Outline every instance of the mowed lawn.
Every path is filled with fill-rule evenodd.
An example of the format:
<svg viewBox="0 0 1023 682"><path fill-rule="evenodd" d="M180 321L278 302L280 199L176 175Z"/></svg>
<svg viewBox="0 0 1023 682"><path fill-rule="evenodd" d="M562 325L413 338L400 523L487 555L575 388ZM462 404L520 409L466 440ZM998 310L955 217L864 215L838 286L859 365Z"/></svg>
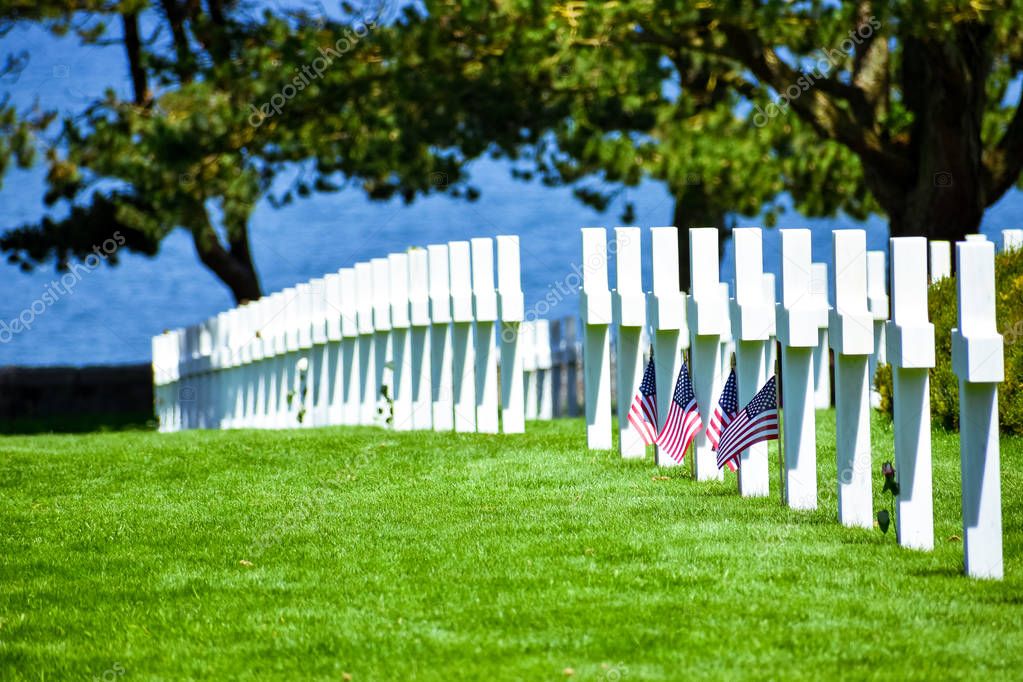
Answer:
<svg viewBox="0 0 1023 682"><path fill-rule="evenodd" d="M779 504L776 454L772 446L772 497L742 500L731 473L723 483L697 483L686 468L668 470L586 449L582 421L530 423L526 436L399 434L369 428L263 432L121 433L0 437L0 680L65 680L221 679L428 680L861 679L1019 679L1023 657L1023 439L1002 437L1002 479L1006 580L976 581L962 576L958 436L935 433L936 550L927 554L897 548L893 533L845 529L836 523L833 411L818 413L820 504L818 512L793 512ZM879 464L891 454L892 428L881 416L875 420L875 504L881 504Z"/></svg>

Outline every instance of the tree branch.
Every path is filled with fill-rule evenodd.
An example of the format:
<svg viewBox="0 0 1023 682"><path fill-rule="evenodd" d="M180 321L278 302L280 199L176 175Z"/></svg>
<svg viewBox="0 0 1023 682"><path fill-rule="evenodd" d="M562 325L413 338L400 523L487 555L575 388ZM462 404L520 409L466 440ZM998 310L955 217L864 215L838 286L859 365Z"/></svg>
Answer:
<svg viewBox="0 0 1023 682"><path fill-rule="evenodd" d="M890 55L887 40L879 33L875 24L876 20L872 14L872 2L866 1L860 3L857 9L857 25L855 29L862 40L856 47L853 61L852 84L863 93L865 103L869 106L870 120L875 121L888 110L890 89L889 62ZM862 38L862 27L869 27L870 31L866 37Z"/></svg>
<svg viewBox="0 0 1023 682"><path fill-rule="evenodd" d="M198 218L199 224L191 228L194 246L202 263L230 288L235 299L239 303L249 300L257 300L261 295L260 285L248 253L247 236L233 235L234 243L230 252L221 244L204 208L200 208ZM234 252L237 244L240 253ZM247 256L243 260L241 250Z"/></svg>
<svg viewBox="0 0 1023 682"><path fill-rule="evenodd" d="M802 88L802 82L811 82L811 87L800 95L789 100L792 109L824 137L840 142L858 155L866 162L907 177L911 176L912 168L904 156L884 143L873 126L864 125L841 106L838 100L843 99L854 108L861 105L854 100L864 98L860 88L827 78L810 80L806 74L785 64L774 50L764 44L755 32L738 26L723 24L720 28L726 37L725 50L751 70L757 78L773 87L778 93L784 93L793 85Z"/></svg>
<svg viewBox="0 0 1023 682"><path fill-rule="evenodd" d="M193 57L185 27L185 16L181 7L177 4L177 0L159 0L170 25L177 58L176 71L182 82L189 82L192 78L192 67Z"/></svg>
<svg viewBox="0 0 1023 682"><path fill-rule="evenodd" d="M873 109L863 90L855 85L847 84L832 78L816 78L786 64L773 49L765 45L755 30L727 23L716 24L713 28L707 23L686 24L680 32L675 26L671 37L659 35L655 29L640 22L641 40L664 47L669 46L678 49L694 49L731 59L748 69L762 83L783 94L794 85L801 90L799 96L787 98L792 109L821 136L841 143L859 156L864 162L904 180L913 176L913 167L904 154L901 145L882 139L874 124ZM711 31L718 31L726 39L716 42Z"/></svg>
<svg viewBox="0 0 1023 682"><path fill-rule="evenodd" d="M135 105L148 106L151 100L151 95L147 83L147 76L142 62L141 43L138 28L138 16L134 13L122 14L122 20L124 31L124 45L126 50L133 87Z"/></svg>

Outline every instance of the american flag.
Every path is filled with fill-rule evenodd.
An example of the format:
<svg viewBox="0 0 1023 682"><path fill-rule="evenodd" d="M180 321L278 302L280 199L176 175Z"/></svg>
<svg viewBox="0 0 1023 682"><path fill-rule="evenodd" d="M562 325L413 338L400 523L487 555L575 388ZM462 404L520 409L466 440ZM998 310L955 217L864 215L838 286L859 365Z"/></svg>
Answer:
<svg viewBox="0 0 1023 682"><path fill-rule="evenodd" d="M682 462L689 444L701 428L702 422L687 366L683 363L675 387L665 424L656 442L661 449L677 462Z"/></svg>
<svg viewBox="0 0 1023 682"><path fill-rule="evenodd" d="M721 434L728 425L735 417L739 410L736 375L733 368L730 374L709 422L706 433L713 449L717 450ZM734 458L729 460L725 463L733 472L738 468L738 459Z"/></svg>
<svg viewBox="0 0 1023 682"><path fill-rule="evenodd" d="M773 375L741 412L731 422L721 434L717 452L717 461L719 468L730 459L737 459L744 450L757 443L778 438L779 428L776 387L776 379Z"/></svg>
<svg viewBox="0 0 1023 682"><path fill-rule="evenodd" d="M648 362L638 391L633 399L628 416L629 422L637 429L646 445L653 445L657 439L657 416L655 366L652 355Z"/></svg>

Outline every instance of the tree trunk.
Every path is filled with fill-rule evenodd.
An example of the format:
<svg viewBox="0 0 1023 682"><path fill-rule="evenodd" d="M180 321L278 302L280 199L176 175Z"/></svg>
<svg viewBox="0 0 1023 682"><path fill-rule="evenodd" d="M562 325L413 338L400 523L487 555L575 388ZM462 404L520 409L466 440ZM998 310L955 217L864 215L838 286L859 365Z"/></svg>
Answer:
<svg viewBox="0 0 1023 682"><path fill-rule="evenodd" d="M672 224L678 228L679 274L681 291L689 291L691 287L691 278L689 244L689 229L695 227L717 227L719 231L719 259L723 253L723 245L730 233L725 226L725 213L714 205L713 201L705 194L705 185L699 184L685 185L680 191L674 192L675 200Z"/></svg>
<svg viewBox="0 0 1023 682"><path fill-rule="evenodd" d="M990 202L984 189L985 171L983 163L982 118L986 102L985 79L990 67L991 57L988 47L989 27L975 24L965 24L957 29L955 41L905 38L903 70L901 76L904 102L914 115L907 155L917 173L910 177L896 178L888 168L864 166L867 185L889 215L891 236L925 236L931 239L955 241L978 229L986 207Z"/></svg>
<svg viewBox="0 0 1023 682"><path fill-rule="evenodd" d="M984 214L984 205L978 200L975 175L971 179L960 166L921 164L921 171L931 171L931 178L937 178L929 183L923 180L908 192L904 201L889 211L889 229L891 237L910 236L923 236L933 240L961 241L968 234L977 232ZM960 168L959 172L949 171L951 167ZM933 182L948 183L933 186ZM957 178L966 178L961 183Z"/></svg>
<svg viewBox="0 0 1023 682"><path fill-rule="evenodd" d="M230 289L237 304L259 299L262 295L258 276L253 265L248 243L247 228L243 227L230 239L230 250L224 248L212 227L207 222L204 227L192 230L193 242L200 260L210 270Z"/></svg>

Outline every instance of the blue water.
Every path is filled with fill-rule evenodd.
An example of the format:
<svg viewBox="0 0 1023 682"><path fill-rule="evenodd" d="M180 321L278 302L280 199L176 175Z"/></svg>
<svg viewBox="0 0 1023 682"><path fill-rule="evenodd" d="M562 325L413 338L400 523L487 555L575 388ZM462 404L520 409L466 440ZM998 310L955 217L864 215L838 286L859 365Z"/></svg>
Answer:
<svg viewBox="0 0 1023 682"><path fill-rule="evenodd" d="M416 245L503 234L520 235L523 285L528 306L559 290L580 258L579 227L597 225L614 226L626 199L636 205L636 224L645 227L670 224L673 202L662 186L651 182L630 191L603 215L582 206L567 189L552 189L511 180L506 164L487 160L470 166L474 183L483 190L481 199L471 204L436 195L407 206L399 202L371 202L355 191L313 197L279 210L261 203L250 221L255 262L267 293L354 263ZM118 268L102 267L84 274L69 294L60 296L34 319L31 327L0 344L0 366L140 362L149 360L151 336L169 328L188 325L231 306L229 291L198 262L188 235L180 231L165 240L156 259L125 253ZM32 61L16 82L0 81L0 93L8 92L24 107L37 99L42 106L74 110L109 86L126 95L126 71L120 51L115 48L82 49L37 30L16 29L1 41L0 54L27 48ZM42 208L42 170L8 172L0 189L0 228L37 220ZM27 274L6 263L0 265L0 321L10 321L39 299L58 275L50 265ZM861 224L848 219L810 220L793 213L781 221L783 226L812 228L814 261L830 261L830 229L856 227L867 229L869 249L886 249L887 230L882 217ZM1015 190L988 211L982 230L994 239L1001 229L1023 226L1023 194ZM768 270L778 272L778 231L765 231L765 261ZM558 296L547 317L577 314L577 298ZM732 280L730 243L722 261L722 280ZM650 284L648 236L644 234L644 282ZM739 220L741 225L758 225L756 218Z"/></svg>

